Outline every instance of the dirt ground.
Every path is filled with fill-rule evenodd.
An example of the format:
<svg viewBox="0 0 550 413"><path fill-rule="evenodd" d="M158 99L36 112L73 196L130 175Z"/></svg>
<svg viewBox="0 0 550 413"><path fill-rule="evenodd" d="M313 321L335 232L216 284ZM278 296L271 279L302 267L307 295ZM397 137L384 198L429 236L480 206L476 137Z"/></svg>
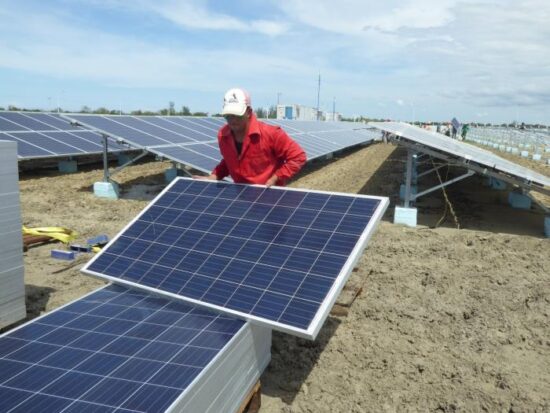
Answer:
<svg viewBox="0 0 550 413"><path fill-rule="evenodd" d="M345 315L330 316L314 342L274 332L271 362L262 377L262 413L286 412L550 412L550 240L543 237L544 214L536 208L526 211L513 209L506 204L506 192L485 187L481 177L473 177L447 187L445 195L439 190L419 201L418 228L391 224L405 165L405 151L392 145L379 143L309 165L290 186L311 189L390 196L391 205L348 283L364 287ZM78 173L64 176L52 171L25 172L21 174L20 183L23 224L29 226L64 226L79 232L78 242L99 234L114 236L165 186L163 173L170 163L149 161L125 169L114 178L122 185L123 198L115 201L96 198L91 191L94 182L101 180L103 173L100 165L81 167ZM53 309L104 284L80 273L79 269L90 257L83 254L73 263L50 259L51 248L61 248L60 243L32 247L24 256L28 319ZM550 166L534 165L542 173L550 176ZM443 168L440 172L442 179L457 172Z"/></svg>

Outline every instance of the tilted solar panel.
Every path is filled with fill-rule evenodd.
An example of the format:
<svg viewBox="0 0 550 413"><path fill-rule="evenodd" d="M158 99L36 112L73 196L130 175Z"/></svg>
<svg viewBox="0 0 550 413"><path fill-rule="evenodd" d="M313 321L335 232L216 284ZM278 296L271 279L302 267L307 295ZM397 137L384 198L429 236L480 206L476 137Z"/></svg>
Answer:
<svg viewBox="0 0 550 413"><path fill-rule="evenodd" d="M0 411L34 413L81 412L164 412L184 394L192 382L210 368L221 352L236 339L244 340L247 324L240 320L217 314L179 302L175 302L121 286L110 285L5 334L0 337ZM269 352L263 356L269 361Z"/></svg>
<svg viewBox="0 0 550 413"><path fill-rule="evenodd" d="M395 135L460 158L468 161L475 162L486 167L502 172L506 173L521 179L525 179L531 182L537 183L543 186L550 187L550 178L524 167L504 159L493 153L435 132L428 131L415 126L400 122L370 122L369 125L381 130L391 133Z"/></svg>
<svg viewBox="0 0 550 413"><path fill-rule="evenodd" d="M0 111L0 139L17 142L18 146L18 159L24 159L47 158L65 156L75 156L101 153L103 149L102 135L90 130L86 130L71 124L59 114L40 112L30 112ZM109 149L112 153L129 149L110 140Z"/></svg>
<svg viewBox="0 0 550 413"><path fill-rule="evenodd" d="M210 173L220 161L221 157L216 143L201 143L199 144L189 145L159 146L148 150L157 155L170 159L185 160L185 164L206 173Z"/></svg>
<svg viewBox="0 0 550 413"><path fill-rule="evenodd" d="M388 198L258 186L253 186L179 178L169 186L99 254L83 268L84 272L95 276L165 294L178 299L200 304L255 321L303 337L314 338L388 205Z"/></svg>
<svg viewBox="0 0 550 413"><path fill-rule="evenodd" d="M96 115L68 114L66 117L86 127L95 129L114 138L121 139L130 144L137 147L150 149L158 146L191 144L202 142L213 142L217 139L215 126L196 119L189 119L175 116L171 117L141 116L106 116Z"/></svg>

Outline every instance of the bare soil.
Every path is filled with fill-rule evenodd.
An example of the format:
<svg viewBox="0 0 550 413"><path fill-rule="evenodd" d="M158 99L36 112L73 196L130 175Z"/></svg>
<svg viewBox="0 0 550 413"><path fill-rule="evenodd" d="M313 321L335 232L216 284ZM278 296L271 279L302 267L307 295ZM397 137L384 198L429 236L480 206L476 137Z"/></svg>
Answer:
<svg viewBox="0 0 550 413"><path fill-rule="evenodd" d="M310 189L389 196L392 204L349 281L364 288L345 316L330 316L314 342L274 332L271 363L262 377L262 413L287 412L550 412L550 240L543 237L544 213L535 207L528 211L512 209L506 202L506 193L485 187L481 177L472 177L446 188L445 195L439 190L417 202L419 226L412 228L392 224L399 186L403 180L405 154L402 149L381 143L336 155L333 159L310 164L290 186ZM122 185L123 199L113 201L97 198L91 191L93 183L102 179L103 173L99 165L83 167L77 174L65 175L49 171L23 172L20 179L23 224L30 227L62 225L80 233L77 242L99 234L114 236L164 187L163 171L171 165L166 162L150 161L126 168L114 178ZM102 286L103 282L81 274L78 270L91 256L83 254L70 263L49 258L51 248L64 248L59 243L32 247L24 254L28 320ZM421 186L460 172L442 168L440 175L420 182ZM549 168L541 164L532 167L549 176Z"/></svg>

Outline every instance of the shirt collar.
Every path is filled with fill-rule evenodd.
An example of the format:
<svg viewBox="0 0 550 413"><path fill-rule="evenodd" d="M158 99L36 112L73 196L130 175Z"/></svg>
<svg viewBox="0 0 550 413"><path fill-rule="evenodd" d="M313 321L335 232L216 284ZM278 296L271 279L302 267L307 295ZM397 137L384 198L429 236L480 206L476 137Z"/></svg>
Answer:
<svg viewBox="0 0 550 413"><path fill-rule="evenodd" d="M255 114L253 111L249 120L248 132L247 136L251 137L255 135L260 136L260 130L259 123ZM232 135L231 130L228 125L225 125L223 130L222 131L222 135L225 137L231 137Z"/></svg>

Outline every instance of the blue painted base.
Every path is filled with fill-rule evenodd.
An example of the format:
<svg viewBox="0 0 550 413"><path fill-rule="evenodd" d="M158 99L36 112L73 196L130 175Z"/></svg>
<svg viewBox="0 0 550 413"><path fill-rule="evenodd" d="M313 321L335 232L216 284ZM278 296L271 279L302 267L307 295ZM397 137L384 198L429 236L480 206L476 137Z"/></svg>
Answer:
<svg viewBox="0 0 550 413"><path fill-rule="evenodd" d="M394 215L394 224L402 224L406 225L410 227L416 227L417 223L417 208L413 208L397 207L396 205Z"/></svg>
<svg viewBox="0 0 550 413"><path fill-rule="evenodd" d="M174 179L179 176L183 176L183 172L179 169L175 168L170 168L166 170L165 170L164 174L166 183L169 183Z"/></svg>
<svg viewBox="0 0 550 413"><path fill-rule="evenodd" d="M124 165L132 160L132 157L128 156L128 155L123 153L119 153L117 156L117 164L120 166Z"/></svg>
<svg viewBox="0 0 550 413"><path fill-rule="evenodd" d="M550 216L546 217L545 216L544 225L544 232L546 237L549 238L550 238Z"/></svg>
<svg viewBox="0 0 550 413"><path fill-rule="evenodd" d="M519 209L530 209L532 204L532 202L531 198L526 195L520 193L514 192L510 192L508 195L508 201L510 205L514 208Z"/></svg>
<svg viewBox="0 0 550 413"><path fill-rule="evenodd" d="M58 164L58 170L63 173L73 173L77 172L77 162L75 161L60 161Z"/></svg>
<svg viewBox="0 0 550 413"><path fill-rule="evenodd" d="M120 192L118 184L114 182L94 182L94 194L98 197L113 199L118 199L120 195Z"/></svg>
<svg viewBox="0 0 550 413"><path fill-rule="evenodd" d="M401 184L400 186L400 190L399 195L401 200L404 200L405 198L405 184ZM415 185L411 185L411 195L416 195L417 193L417 186Z"/></svg>
<svg viewBox="0 0 550 413"><path fill-rule="evenodd" d="M493 178L491 178L491 187L494 189L501 190L505 190L506 188L506 183L503 181Z"/></svg>

